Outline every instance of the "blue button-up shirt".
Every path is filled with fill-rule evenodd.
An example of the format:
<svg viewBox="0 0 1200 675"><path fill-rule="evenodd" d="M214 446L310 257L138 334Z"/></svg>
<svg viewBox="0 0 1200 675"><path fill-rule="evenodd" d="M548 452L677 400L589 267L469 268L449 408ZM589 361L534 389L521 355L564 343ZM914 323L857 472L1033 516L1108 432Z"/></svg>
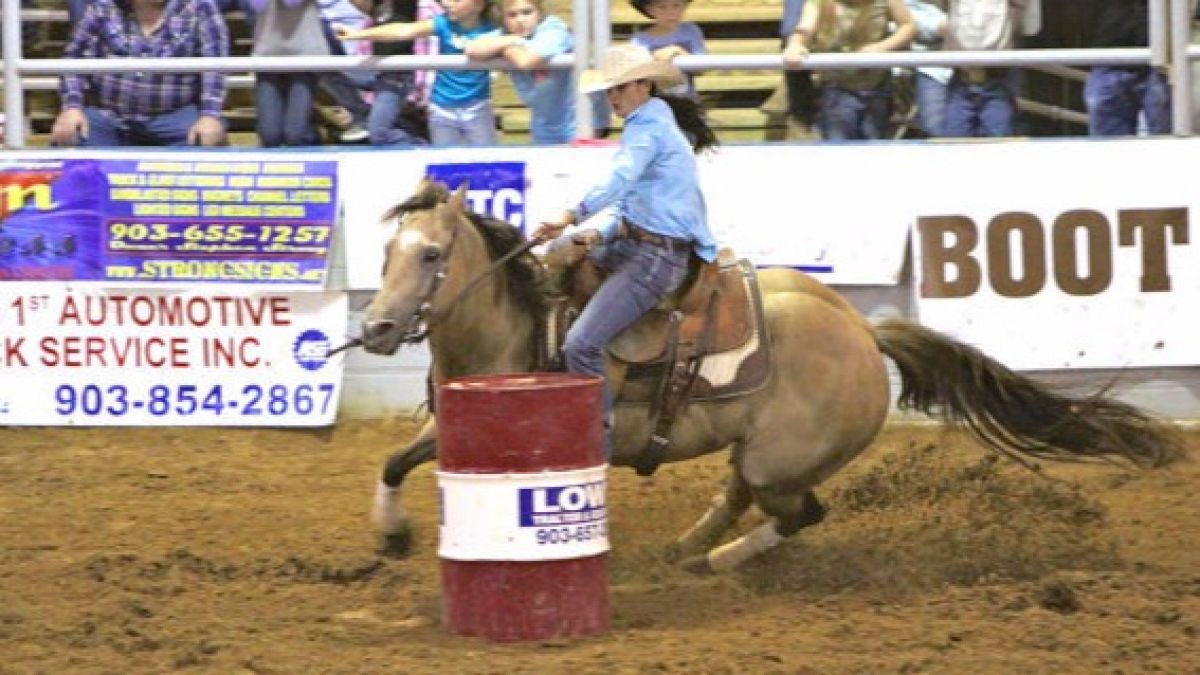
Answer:
<svg viewBox="0 0 1200 675"><path fill-rule="evenodd" d="M616 205L615 213L598 228L606 241L614 240L621 219L625 219L647 231L671 237L693 241L696 254L706 261L714 261L717 251L716 242L708 226L705 202L699 186L697 163L690 143L677 125L670 107L658 97L652 97L626 118L620 148L615 157L613 170L605 181L591 189L574 210L580 222L610 205Z"/></svg>
<svg viewBox="0 0 1200 675"><path fill-rule="evenodd" d="M165 5L163 22L148 35L144 35L130 7L120 0L93 0L74 30L64 55L69 58L149 57L216 57L229 55L229 39L224 19L213 0L171 0ZM202 115L220 116L225 96L225 76L219 73L164 74L116 73L88 76L62 75L61 93L65 109L83 107L85 88L90 86L96 92L99 105L127 119L141 120L190 105L197 105Z"/></svg>

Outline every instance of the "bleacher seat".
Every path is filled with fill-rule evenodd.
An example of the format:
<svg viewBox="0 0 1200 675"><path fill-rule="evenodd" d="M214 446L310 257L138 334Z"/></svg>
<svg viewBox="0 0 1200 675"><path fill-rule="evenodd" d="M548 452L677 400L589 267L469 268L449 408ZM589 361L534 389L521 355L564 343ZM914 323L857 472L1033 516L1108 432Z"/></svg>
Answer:
<svg viewBox="0 0 1200 675"><path fill-rule="evenodd" d="M696 76L696 86L710 112L710 118L722 141L750 141L776 137L781 120L764 114L758 108L780 82L781 73L764 71L712 71ZM695 0L689 7L686 19L701 24L710 52L714 54L766 54L778 52L777 25L781 10L780 4L740 4L719 0ZM61 0L36 0L35 9L27 10L27 21L36 22L37 41L26 45L25 53L30 58L60 56L67 41L68 29L65 5ZM520 102L506 73L496 73L494 77L494 99L503 143L526 143L529 139L529 111ZM253 89L246 86L230 86L226 114L234 145L256 145ZM44 145L59 107L58 93L50 88L25 93L31 128L30 146ZM612 37L614 41L623 41L647 21L623 0L612 0ZM236 12L227 15L234 55L247 55L251 47L251 36L243 17ZM560 15L570 20L569 2L560 0ZM244 84L249 78L242 76L237 79Z"/></svg>

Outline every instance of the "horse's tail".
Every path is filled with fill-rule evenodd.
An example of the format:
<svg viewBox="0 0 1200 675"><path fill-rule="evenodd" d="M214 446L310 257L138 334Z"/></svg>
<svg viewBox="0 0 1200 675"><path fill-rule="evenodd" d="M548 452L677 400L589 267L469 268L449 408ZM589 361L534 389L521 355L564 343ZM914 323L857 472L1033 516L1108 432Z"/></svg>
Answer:
<svg viewBox="0 0 1200 675"><path fill-rule="evenodd" d="M951 423L961 423L991 449L1010 456L1014 452L1038 458L1068 461L1089 458L1122 458L1141 466L1164 465L1181 453L1181 445L1174 434L1142 410L1104 396L1103 391L1089 397L1075 398L1050 391L1047 387L1013 371L977 349L919 325L904 320L887 320L875 327L876 342L883 353L894 361L903 380L897 407L917 410Z"/></svg>

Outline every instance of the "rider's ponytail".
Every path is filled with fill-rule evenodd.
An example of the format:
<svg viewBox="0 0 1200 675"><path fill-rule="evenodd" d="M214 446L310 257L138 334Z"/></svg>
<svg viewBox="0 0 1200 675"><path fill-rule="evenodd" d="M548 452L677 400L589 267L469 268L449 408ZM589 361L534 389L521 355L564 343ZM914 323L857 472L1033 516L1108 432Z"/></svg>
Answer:
<svg viewBox="0 0 1200 675"><path fill-rule="evenodd" d="M716 133L709 125L703 109L697 101L690 97L675 95L654 91L653 95L664 101L671 109L677 124L688 138L695 153L714 148L719 144Z"/></svg>

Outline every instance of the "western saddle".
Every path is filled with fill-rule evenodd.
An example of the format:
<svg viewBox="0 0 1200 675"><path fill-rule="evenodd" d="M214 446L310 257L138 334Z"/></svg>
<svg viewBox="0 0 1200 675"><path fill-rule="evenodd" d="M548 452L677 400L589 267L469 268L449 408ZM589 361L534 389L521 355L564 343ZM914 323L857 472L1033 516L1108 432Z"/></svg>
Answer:
<svg viewBox="0 0 1200 675"><path fill-rule="evenodd" d="M606 372L610 386L617 392L618 401L648 403L653 432L633 465L640 475L650 475L659 467L670 444L669 434L675 420L692 400L709 400L743 395L761 388L769 371L769 347L754 268L748 261L736 259L731 250L723 249L712 264L691 255L688 275L680 289L617 336L607 347ZM551 308L546 334L553 367L562 368L560 351L568 329L607 274L586 255L583 245L553 249L544 259L548 272L547 292Z"/></svg>

